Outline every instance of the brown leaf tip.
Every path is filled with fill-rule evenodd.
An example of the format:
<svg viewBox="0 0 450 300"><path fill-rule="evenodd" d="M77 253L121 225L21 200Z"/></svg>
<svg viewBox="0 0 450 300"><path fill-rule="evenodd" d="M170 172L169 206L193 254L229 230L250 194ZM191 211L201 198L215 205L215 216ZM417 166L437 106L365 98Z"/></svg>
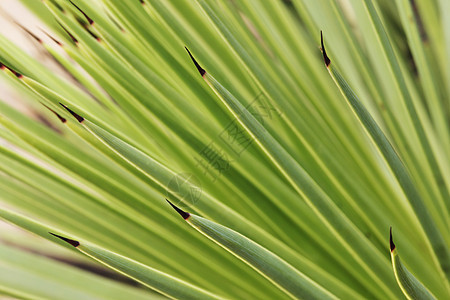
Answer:
<svg viewBox="0 0 450 300"><path fill-rule="evenodd" d="M76 118L79 123L80 121L80 123L84 121L84 118L79 115L73 111L65 105L61 103L59 103L62 107L66 109L70 114Z"/></svg>
<svg viewBox="0 0 450 300"><path fill-rule="evenodd" d="M392 227L390 227L390 251L392 252L396 247L393 241L392 234Z"/></svg>
<svg viewBox="0 0 450 300"><path fill-rule="evenodd" d="M54 42L58 45L61 46L62 46L62 43L52 36L47 32L41 28L40 29L41 31Z"/></svg>
<svg viewBox="0 0 450 300"><path fill-rule="evenodd" d="M22 79L24 76L20 73L16 71L2 63L0 63L0 69L3 70L7 69L8 70L14 74L17 78Z"/></svg>
<svg viewBox="0 0 450 300"><path fill-rule="evenodd" d="M187 47L185 47L185 48L189 55L191 59L194 63L202 77L205 75L206 71L200 66L191 53Z"/></svg>
<svg viewBox="0 0 450 300"><path fill-rule="evenodd" d="M323 34L321 30L321 49L326 67L328 67L330 65L331 61L327 55L326 52L323 41Z"/></svg>
<svg viewBox="0 0 450 300"><path fill-rule="evenodd" d="M22 74L15 71L11 69L10 70L17 78L22 79L24 76Z"/></svg>
<svg viewBox="0 0 450 300"><path fill-rule="evenodd" d="M58 117L58 118L62 123L66 123L68 121L65 118L60 115L54 110L47 106L46 104L42 103L41 104L49 110Z"/></svg>
<svg viewBox="0 0 450 300"><path fill-rule="evenodd" d="M29 35L39 43L42 44L43 42L38 36L28 29L19 23L18 22L14 22L14 23Z"/></svg>
<svg viewBox="0 0 450 300"><path fill-rule="evenodd" d="M59 235L55 234L51 232L48 233L70 244L75 247L77 247L81 244L78 241L66 238Z"/></svg>
<svg viewBox="0 0 450 300"><path fill-rule="evenodd" d="M175 211L179 213L184 220L187 220L190 216L190 214L189 213L182 210L173 204L167 199L166 200L172 207L173 209L174 207Z"/></svg>
<svg viewBox="0 0 450 300"><path fill-rule="evenodd" d="M94 21L82 10L74 3L70 0L68 1L84 16L90 25L94 24Z"/></svg>
<svg viewBox="0 0 450 300"><path fill-rule="evenodd" d="M66 33L68 36L69 34L69 36L75 45L78 45L78 40L58 21L57 22L60 26Z"/></svg>

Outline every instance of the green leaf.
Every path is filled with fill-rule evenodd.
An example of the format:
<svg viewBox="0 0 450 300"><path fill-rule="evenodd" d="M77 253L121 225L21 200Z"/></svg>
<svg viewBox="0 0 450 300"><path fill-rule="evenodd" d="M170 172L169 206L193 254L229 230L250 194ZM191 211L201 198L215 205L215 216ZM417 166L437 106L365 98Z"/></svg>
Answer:
<svg viewBox="0 0 450 300"><path fill-rule="evenodd" d="M138 262L125 257L92 244L84 242L81 243L75 240L70 239L51 233L53 235L68 243L73 246L82 253L94 259L110 268L127 276L169 297L177 299L220 299L215 295L190 284L181 280Z"/></svg>
<svg viewBox="0 0 450 300"><path fill-rule="evenodd" d="M222 219L226 220L241 232L263 243L271 246L273 250L289 259L290 262L294 262L302 266L307 274L321 281L324 285L334 287L340 295L348 297L358 297L356 292L344 285L340 280L329 275L315 264L289 249L278 240L250 222L237 212L230 209L207 193L203 192L202 201L198 203L193 208L200 212L212 217L221 215ZM63 105L87 130L90 133L101 141L106 146L115 152L118 156L154 181L159 185L164 186L164 182L168 180L175 175L175 172L141 151L105 130L92 122L82 117L67 107ZM190 183L183 186L169 195L178 200L186 206L190 203L183 203L184 199L178 196L185 194L184 189L188 190L197 188Z"/></svg>
<svg viewBox="0 0 450 300"><path fill-rule="evenodd" d="M404 294L408 299L413 300L419 300L436 299L428 289L409 272L407 268L403 265L399 256L398 251L393 241L392 234L392 227L390 230L390 246L391 260L393 268L394 273L398 284Z"/></svg>
<svg viewBox="0 0 450 300"><path fill-rule="evenodd" d="M393 224L401 235L399 241L405 266L438 299L448 299L450 290L447 272L450 242L449 93L449 69L446 59L450 43L447 0L254 1L238 0L117 1L113 0L22 0L46 25L44 33L36 27L23 27L24 33L33 34L33 52L0 35L0 86L7 89L0 102L0 207L0 215L47 239L70 247L70 257L77 255L94 266L101 264L47 233L51 231L98 247L109 258L116 254L142 264L219 297L229 299L283 299L295 297L288 289L310 293L304 297L316 297L312 283L339 299L399 299L403 296L385 248L385 229ZM45 278L45 267L36 256L36 270L16 261L1 278L0 292L22 298L58 298L67 289L77 290L74 295L102 296L103 292L70 282L69 276ZM358 118L325 68L316 42L319 29L326 31L328 51L340 59L331 63L347 82L376 123ZM165 197L196 215L200 226L223 245L211 241L166 208ZM391 143L415 191L411 191L394 170L396 157L387 159L380 148L389 148ZM200 61L201 79L183 49L186 44ZM39 237L34 248L52 258L53 252ZM366 128L381 129L386 136L377 144ZM0 262L5 267L9 262L6 251ZM66 103L72 116L57 103ZM9 274L13 274L14 285L7 284ZM30 280L19 282L21 274ZM2 233L0 242L9 243ZM54 282L55 290L46 288Z"/></svg>
<svg viewBox="0 0 450 300"><path fill-rule="evenodd" d="M137 288L92 274L92 273L66 264L62 264L50 258L28 252L27 249L21 249L17 247L0 244L0 267L2 271L0 274L0 294L5 293L21 299L65 299L69 300L82 299L118 299L133 299L140 300L149 299L150 297L159 298L158 296L146 290ZM41 273L45 269L45 276Z"/></svg>
<svg viewBox="0 0 450 300"><path fill-rule="evenodd" d="M272 282L294 299L338 299L334 295L300 272L278 256L241 234L231 229L196 215L185 212L168 201L169 204L193 227L201 233L258 271L262 275Z"/></svg>
<svg viewBox="0 0 450 300"><path fill-rule="evenodd" d="M357 260L361 268L358 272L364 272L378 283L383 292L391 294L391 290L386 286L381 277L388 272L387 266L380 253L371 243L367 243L361 232L338 207L319 185L294 158L242 104L237 98L233 95L210 74L201 67L188 50L189 55L203 78L238 122L243 127L299 195L310 207L317 216L336 237L349 256ZM281 202L291 209L301 209L297 201ZM374 290L382 291L372 286ZM354 266L345 266L351 268Z"/></svg>
<svg viewBox="0 0 450 300"><path fill-rule="evenodd" d="M321 42L324 61L329 73L333 79L355 114L383 157L393 173L411 205L423 229L427 235L428 239L441 266L441 270L447 278L450 278L450 251L441 233L438 229L425 203L415 185L411 177L409 172L394 148L384 133L345 80L333 65L325 50L322 33L321 36Z"/></svg>

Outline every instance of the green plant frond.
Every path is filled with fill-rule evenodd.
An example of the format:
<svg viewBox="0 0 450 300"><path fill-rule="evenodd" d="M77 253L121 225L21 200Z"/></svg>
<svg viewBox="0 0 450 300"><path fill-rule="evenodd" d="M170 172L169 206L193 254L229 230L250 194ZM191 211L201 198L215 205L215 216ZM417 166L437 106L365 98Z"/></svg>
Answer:
<svg viewBox="0 0 450 300"><path fill-rule="evenodd" d="M19 99L0 101L0 217L53 242L60 241L46 232L57 232L80 241L80 250L103 263L173 298L280 299L291 298L398 299L411 285L438 299L449 299L450 197L450 119L448 55L450 47L447 1L325 0L209 1L20 0L47 26L41 30L30 29L44 58L56 62L56 71L0 35L0 80L15 92ZM92 285L71 284L68 276L57 277L59 263L1 246L0 265L8 266L13 278L0 277L0 292L14 297L57 299L71 290L78 290L71 297L99 299L106 297L109 282L94 275L98 290ZM387 250L386 230L391 226L396 229L402 262L391 251L392 269ZM117 297L138 299L152 293L121 285ZM171 211L164 198L193 213L186 225ZM331 63L326 71L318 37L322 29ZM32 269L16 261L8 264L5 255L36 262ZM52 276L38 276L34 271L48 267Z"/></svg>
<svg viewBox="0 0 450 300"><path fill-rule="evenodd" d="M82 253L94 259L110 268L123 274L163 294L172 298L193 299L218 299L219 297L180 280L169 275L117 254L94 245L69 239L52 233L49 233L73 246Z"/></svg>
<svg viewBox="0 0 450 300"><path fill-rule="evenodd" d="M331 76L339 88L363 126L371 137L388 164L407 197L423 229L427 235L434 252L438 258L434 261L438 261L441 265L442 270L446 270L449 268L450 258L448 249L444 239L430 213L425 205L425 202L417 191L408 171L395 150L378 125L358 99L350 87L333 65L326 53L322 38L322 49L326 66ZM443 273L444 277L448 277L450 275Z"/></svg>
<svg viewBox="0 0 450 300"><path fill-rule="evenodd" d="M310 299L337 299L333 295L277 256L244 236L230 229L193 214L185 212L169 202L169 203L189 224L204 235L242 260L251 266L276 285L288 295L293 298Z"/></svg>
<svg viewBox="0 0 450 300"><path fill-rule="evenodd" d="M390 243L391 259L394 272L397 281L404 295L409 299L436 299L429 291L429 290L420 283L405 267L402 263L398 254L398 251L393 241L392 234L392 229L391 227L390 238Z"/></svg>
<svg viewBox="0 0 450 300"><path fill-rule="evenodd" d="M1 278L0 294L16 297L20 299L47 299L51 298L78 299L86 299L90 298L101 299L122 299L125 297L133 297L133 299L165 299L157 294L147 292L141 289L111 280L108 280L101 277L85 271L81 271L48 258L26 252L17 248L4 245L0 245L1 269L2 267ZM45 270L45 276L41 275L43 270Z"/></svg>

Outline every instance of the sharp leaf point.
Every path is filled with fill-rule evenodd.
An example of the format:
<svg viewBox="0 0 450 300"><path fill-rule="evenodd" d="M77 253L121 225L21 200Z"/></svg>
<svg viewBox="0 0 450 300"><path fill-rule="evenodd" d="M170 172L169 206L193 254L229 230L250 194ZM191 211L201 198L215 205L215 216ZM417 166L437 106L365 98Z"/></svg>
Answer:
<svg viewBox="0 0 450 300"><path fill-rule="evenodd" d="M55 234L51 232L48 233L70 244L75 247L77 247L81 244L78 241L66 238L59 235Z"/></svg>
<svg viewBox="0 0 450 300"><path fill-rule="evenodd" d="M204 76L206 72L198 63L191 53L187 47L185 47L185 48L189 55L191 59L197 68L202 77Z"/></svg>
<svg viewBox="0 0 450 300"><path fill-rule="evenodd" d="M324 60L326 67L328 67L330 65L331 61L327 55L324 45L323 38L323 34L321 30L321 48Z"/></svg>
<svg viewBox="0 0 450 300"><path fill-rule="evenodd" d="M395 248L396 247L393 241L392 234L392 227L390 227L390 251L392 252Z"/></svg>
<svg viewBox="0 0 450 300"><path fill-rule="evenodd" d="M187 220L190 216L190 214L189 213L182 210L176 206L167 199L166 200L175 210L177 212L183 217L183 219Z"/></svg>
<svg viewBox="0 0 450 300"><path fill-rule="evenodd" d="M62 123L66 123L67 121L66 119L59 114L54 110L45 104L41 102L40 103L54 114L57 116Z"/></svg>
<svg viewBox="0 0 450 300"><path fill-rule="evenodd" d="M69 1L79 12L83 14L83 15L87 20L90 25L94 24L94 21L82 10L74 3L70 0Z"/></svg>
<svg viewBox="0 0 450 300"><path fill-rule="evenodd" d="M63 108L67 110L70 114L76 118L78 122L82 123L84 120L85 119L73 111L65 105L61 103L59 103Z"/></svg>

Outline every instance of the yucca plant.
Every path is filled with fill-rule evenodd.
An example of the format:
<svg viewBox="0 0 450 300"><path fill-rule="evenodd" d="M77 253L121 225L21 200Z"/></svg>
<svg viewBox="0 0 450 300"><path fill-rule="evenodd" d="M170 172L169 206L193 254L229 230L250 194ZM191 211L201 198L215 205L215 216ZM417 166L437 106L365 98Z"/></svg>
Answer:
<svg viewBox="0 0 450 300"><path fill-rule="evenodd" d="M18 92L27 112L0 101L0 217L41 237L30 240L22 234L2 232L0 250L0 293L23 299L138 299L166 297L182 299L400 299L450 299L450 121L450 1L427 0L252 1L187 0L167 1L151 0L21 0L47 25L47 30L25 29L71 78L56 74L0 35L1 79ZM107 278L84 270L93 269L104 274L122 273L141 285L133 285L122 277ZM50 36L54 42L45 42L41 37ZM54 246L55 242L73 251Z"/></svg>

